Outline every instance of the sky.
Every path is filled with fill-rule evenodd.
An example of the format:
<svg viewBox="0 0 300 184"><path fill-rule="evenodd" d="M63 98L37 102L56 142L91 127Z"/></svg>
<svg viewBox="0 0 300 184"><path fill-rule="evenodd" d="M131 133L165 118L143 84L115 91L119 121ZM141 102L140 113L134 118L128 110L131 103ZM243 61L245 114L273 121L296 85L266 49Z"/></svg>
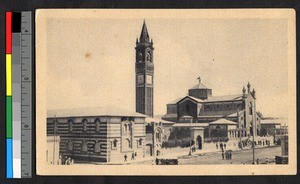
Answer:
<svg viewBox="0 0 300 184"><path fill-rule="evenodd" d="M285 19L241 19L235 18L221 19L211 19L197 18L193 19L167 18L162 19L156 18L145 18L149 34L154 43L154 115L162 115L166 113L166 104L180 97L184 97L189 89L198 83L197 79L200 75L203 84L212 89L214 96L237 94L241 94L243 86L250 82L251 88L255 88L257 99L257 110L262 112L264 116L287 117L288 108L287 77L288 73L287 64L287 23ZM116 106L135 111L135 50L136 38L140 36L143 20L139 18L134 19L68 18L61 18L57 17L48 19L47 24L47 55L45 56L47 64L47 109L53 109L108 106Z"/></svg>

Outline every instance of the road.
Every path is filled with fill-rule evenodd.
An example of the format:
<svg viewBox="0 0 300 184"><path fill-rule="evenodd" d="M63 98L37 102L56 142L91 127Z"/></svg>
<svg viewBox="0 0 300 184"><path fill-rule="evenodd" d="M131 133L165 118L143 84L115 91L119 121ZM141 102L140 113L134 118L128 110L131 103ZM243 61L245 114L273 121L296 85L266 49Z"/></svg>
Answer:
<svg viewBox="0 0 300 184"><path fill-rule="evenodd" d="M200 155L186 156L179 157L179 165L207 165L212 164L216 165L229 164L252 164L253 157L252 154L252 149L246 149L248 150L243 150L233 151L232 154L232 160L223 160L222 157L221 152L215 152L205 153ZM260 148L255 149L255 159L259 158L261 162L265 163L267 157L269 160L274 159L276 155L281 155L281 147L279 146L274 146L270 147ZM127 164L140 165L151 165L153 161L149 160L146 160L148 161L133 162L135 163L129 163Z"/></svg>
<svg viewBox="0 0 300 184"><path fill-rule="evenodd" d="M196 156L188 157L181 159L179 159L179 164L182 165L200 165L215 164L219 165L224 164L252 164L253 156L252 148L247 150L240 150L232 152L232 160L223 160L222 157L221 152L216 152L204 154L200 156ZM259 158L261 162L265 163L267 157L269 160L274 159L276 155L281 155L281 147L277 146L262 148L255 149L255 159Z"/></svg>

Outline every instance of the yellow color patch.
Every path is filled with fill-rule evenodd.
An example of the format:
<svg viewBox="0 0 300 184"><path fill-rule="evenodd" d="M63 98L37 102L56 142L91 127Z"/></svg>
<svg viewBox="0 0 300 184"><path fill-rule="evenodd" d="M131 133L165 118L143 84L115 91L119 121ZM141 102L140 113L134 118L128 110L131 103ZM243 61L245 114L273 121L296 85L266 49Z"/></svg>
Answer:
<svg viewBox="0 0 300 184"><path fill-rule="evenodd" d="M6 54L6 96L11 96L12 94L12 58L11 54Z"/></svg>

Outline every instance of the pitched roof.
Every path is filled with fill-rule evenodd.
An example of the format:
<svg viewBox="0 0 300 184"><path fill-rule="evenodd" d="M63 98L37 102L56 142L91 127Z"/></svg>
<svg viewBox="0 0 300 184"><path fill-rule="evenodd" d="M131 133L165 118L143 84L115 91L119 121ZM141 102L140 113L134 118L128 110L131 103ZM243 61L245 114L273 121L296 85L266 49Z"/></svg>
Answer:
<svg viewBox="0 0 300 184"><path fill-rule="evenodd" d="M210 102L225 101L234 101L241 100L243 99L242 94L237 94L239 95L232 95L216 96L210 96L205 100L203 101L206 102Z"/></svg>
<svg viewBox="0 0 300 184"><path fill-rule="evenodd" d="M199 83L193 87L189 89L211 89L205 86L205 85L200 82L201 83Z"/></svg>
<svg viewBox="0 0 300 184"><path fill-rule="evenodd" d="M178 102L183 98L181 97L182 98L177 98L177 99L167 104L167 105L176 104Z"/></svg>
<svg viewBox="0 0 300 184"><path fill-rule="evenodd" d="M186 98L190 98L192 100L196 102L203 102L203 100L196 98L192 96L186 96L177 101L177 103L178 103Z"/></svg>
<svg viewBox="0 0 300 184"><path fill-rule="evenodd" d="M57 117L75 117L94 116L119 116L142 117L146 117L146 115L142 114L132 111L126 109L122 109L117 107L109 106L105 106L107 107L97 107L91 108L93 107L83 108L76 108L66 109L48 110L47 112L47 116L48 118Z"/></svg>
<svg viewBox="0 0 300 184"><path fill-rule="evenodd" d="M215 121L209 123L209 125L238 125L238 123L231 121L230 121L226 119L222 119L224 118L220 119L219 119Z"/></svg>
<svg viewBox="0 0 300 184"><path fill-rule="evenodd" d="M143 42L149 42L149 36L147 28L145 21L144 20L143 25L140 37L140 41Z"/></svg>

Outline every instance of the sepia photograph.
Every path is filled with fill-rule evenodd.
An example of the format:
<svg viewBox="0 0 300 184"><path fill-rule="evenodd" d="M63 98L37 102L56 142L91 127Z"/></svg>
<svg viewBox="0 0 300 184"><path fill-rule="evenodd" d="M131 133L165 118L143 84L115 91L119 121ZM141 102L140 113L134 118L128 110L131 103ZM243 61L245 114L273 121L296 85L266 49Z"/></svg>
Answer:
<svg viewBox="0 0 300 184"><path fill-rule="evenodd" d="M44 175L279 175L296 174L296 58L295 13L292 9L204 10L137 10L63 9L41 9L36 11L36 122L37 174Z"/></svg>

